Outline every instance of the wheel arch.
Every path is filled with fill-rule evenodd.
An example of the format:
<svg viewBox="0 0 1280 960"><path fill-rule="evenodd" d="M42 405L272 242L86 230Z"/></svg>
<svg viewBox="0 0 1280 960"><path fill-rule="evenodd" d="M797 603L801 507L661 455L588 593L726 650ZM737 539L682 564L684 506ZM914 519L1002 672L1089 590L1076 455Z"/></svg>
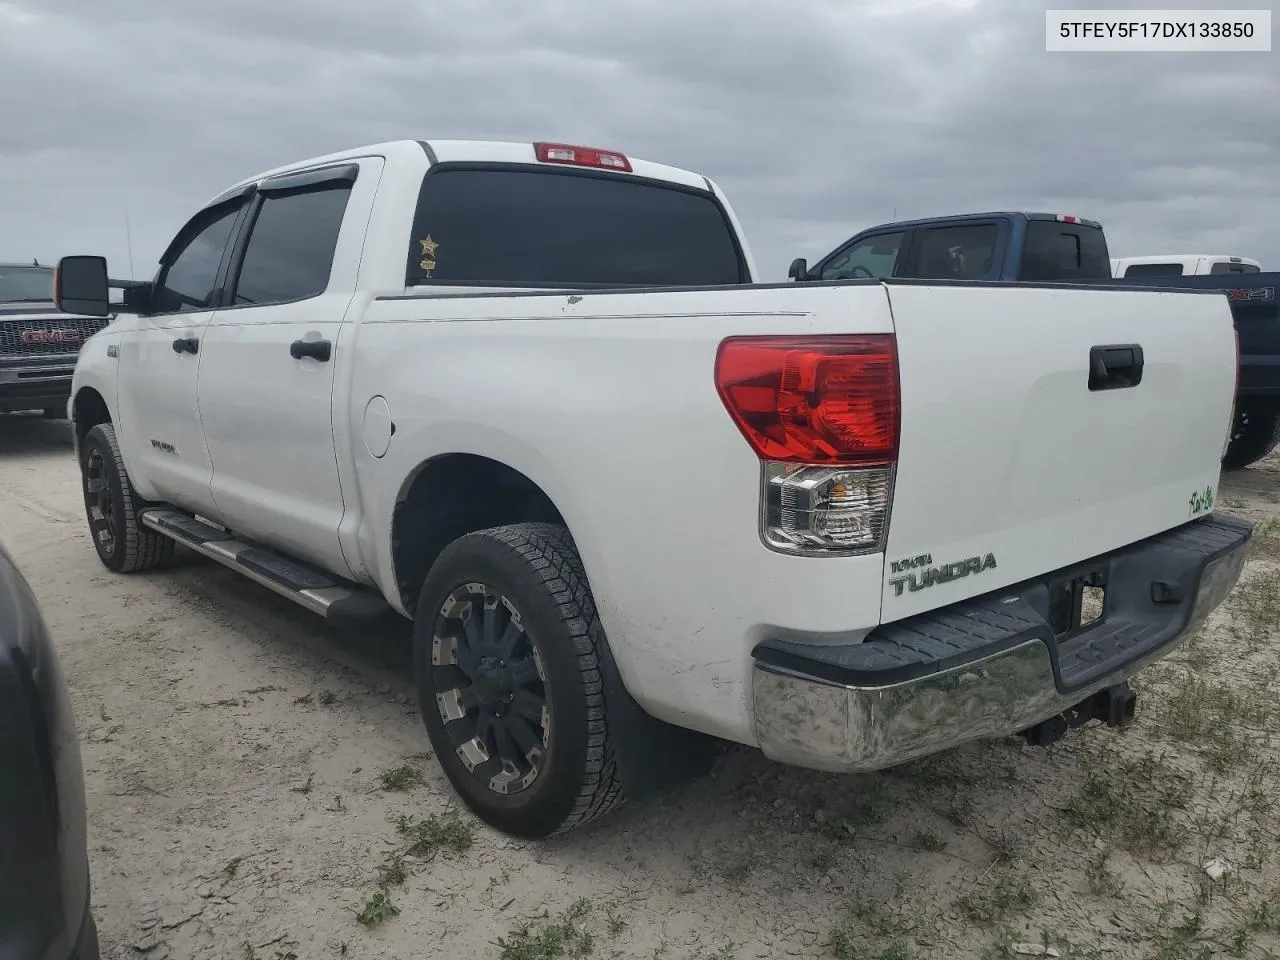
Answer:
<svg viewBox="0 0 1280 960"><path fill-rule="evenodd" d="M544 487L518 469L498 460L478 454L455 452L435 455L419 463L403 480L396 496L391 525L391 558L394 581L405 610L413 614L425 576L444 547L461 536L490 527L523 522L543 522L561 525L573 532L563 514Z"/></svg>
<svg viewBox="0 0 1280 960"><path fill-rule="evenodd" d="M92 386L80 386L74 395L71 410L74 439L77 459L85 438L91 429L101 423L114 423L114 418L107 402L102 393Z"/></svg>

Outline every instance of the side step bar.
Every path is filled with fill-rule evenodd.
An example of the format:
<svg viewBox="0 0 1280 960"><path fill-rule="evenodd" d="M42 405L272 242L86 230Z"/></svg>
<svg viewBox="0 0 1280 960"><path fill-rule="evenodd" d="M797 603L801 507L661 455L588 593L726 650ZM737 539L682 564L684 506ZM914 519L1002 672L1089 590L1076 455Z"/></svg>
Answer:
<svg viewBox="0 0 1280 960"><path fill-rule="evenodd" d="M235 537L229 532L204 522L187 513L170 508L150 508L140 514L142 524L205 556L210 558L329 620L373 619L392 611L383 598L364 588Z"/></svg>

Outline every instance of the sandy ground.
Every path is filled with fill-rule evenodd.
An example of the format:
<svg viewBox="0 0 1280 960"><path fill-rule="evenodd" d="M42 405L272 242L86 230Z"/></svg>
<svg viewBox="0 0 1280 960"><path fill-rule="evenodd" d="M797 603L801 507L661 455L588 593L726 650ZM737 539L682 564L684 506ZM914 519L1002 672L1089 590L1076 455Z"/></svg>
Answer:
<svg viewBox="0 0 1280 960"><path fill-rule="evenodd" d="M58 642L73 691L86 769L95 906L108 959L175 958L595 957L746 958L753 957L920 958L1044 955L1115 957L1267 956L1280 949L1280 767L1277 623L1280 618L1280 460L1226 477L1219 506L1265 521L1244 583L1199 639L1143 677L1139 724L1121 733L1086 729L1046 752L1013 741L982 744L876 776L837 777L780 767L747 750L727 749L711 776L663 800L629 807L601 825L548 844L514 843L461 814L433 760L413 702L404 625L347 636L220 567L194 559L167 573L118 578L101 568L87 539L67 425L0 417L0 534L30 579ZM401 835L403 815L419 817L421 845ZM1224 860L1226 875L1212 880L1203 867L1213 857ZM382 775L408 766L389 786Z"/></svg>

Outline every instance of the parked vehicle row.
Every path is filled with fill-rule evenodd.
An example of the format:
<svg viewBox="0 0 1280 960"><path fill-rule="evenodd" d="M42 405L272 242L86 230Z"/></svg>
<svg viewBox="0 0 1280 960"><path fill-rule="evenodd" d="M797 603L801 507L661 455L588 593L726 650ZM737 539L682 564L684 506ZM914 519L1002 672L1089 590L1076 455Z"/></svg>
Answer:
<svg viewBox="0 0 1280 960"><path fill-rule="evenodd" d="M1222 461L1227 468L1243 468L1271 454L1280 437L1280 272L1261 272L1257 260L1232 256L1146 257L1111 260L1103 228L1096 222L1072 216L1037 213L999 212L974 214L882 224L857 233L810 268L805 260L794 260L789 273L794 280L805 281L862 278L911 278L935 281L1109 283L1159 289L1173 287L1225 293L1239 338L1239 372L1235 408Z"/></svg>
<svg viewBox="0 0 1280 960"><path fill-rule="evenodd" d="M70 407L92 541L103 565L122 574L163 567L180 544L331 619L360 619L392 610L411 619L421 715L444 772L472 811L501 830L534 838L565 830L705 768L716 737L753 746L779 761L835 771L876 770L980 738L1018 733L1044 744L1090 718L1118 726L1134 716L1130 676L1175 648L1225 598L1240 574L1252 525L1213 513L1238 365L1231 309L1219 294L1116 285L1086 223L1029 215L998 228L1023 238L1019 283L957 283L842 268L809 284L761 284L730 202L712 181L693 172L575 145L403 140L313 158L252 176L217 195L173 238L152 281L128 285L116 307L104 259L64 257L55 281L59 309L116 320L80 348ZM911 233L881 259L974 264L975 251ZM1097 260L1105 274L1067 287L1057 273L1074 243L1081 280Z"/></svg>

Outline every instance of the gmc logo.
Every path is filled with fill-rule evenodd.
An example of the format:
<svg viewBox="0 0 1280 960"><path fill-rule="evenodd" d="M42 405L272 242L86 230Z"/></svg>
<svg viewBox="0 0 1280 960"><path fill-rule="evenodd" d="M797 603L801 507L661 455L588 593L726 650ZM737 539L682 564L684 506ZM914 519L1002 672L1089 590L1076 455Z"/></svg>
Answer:
<svg viewBox="0 0 1280 960"><path fill-rule="evenodd" d="M21 340L23 344L34 345L41 344L76 343L80 338L75 331L62 329L52 329L50 330L30 330L21 332Z"/></svg>

